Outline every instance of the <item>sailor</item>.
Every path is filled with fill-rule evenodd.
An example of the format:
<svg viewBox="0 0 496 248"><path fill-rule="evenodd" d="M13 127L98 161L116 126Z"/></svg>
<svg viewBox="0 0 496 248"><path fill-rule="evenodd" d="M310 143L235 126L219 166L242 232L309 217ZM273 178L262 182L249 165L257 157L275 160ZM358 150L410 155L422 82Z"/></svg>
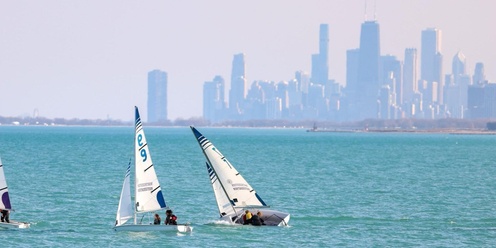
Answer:
<svg viewBox="0 0 496 248"><path fill-rule="evenodd" d="M251 224L255 226L261 226L262 224L258 215L253 215L251 219Z"/></svg>
<svg viewBox="0 0 496 248"><path fill-rule="evenodd" d="M250 211L248 209L247 211L246 209L245 214L243 218L244 221L244 225L251 224L252 219L252 215Z"/></svg>
<svg viewBox="0 0 496 248"><path fill-rule="evenodd" d="M9 211L5 209L0 209L1 216L0 220L1 218L1 222L5 222L10 223L9 216Z"/></svg>
<svg viewBox="0 0 496 248"><path fill-rule="evenodd" d="M258 217L261 223L261 225L265 225L264 220L262 218L262 212L258 211L257 214Z"/></svg>
<svg viewBox="0 0 496 248"><path fill-rule="evenodd" d="M160 216L156 213L154 219L154 225L160 225L161 220Z"/></svg>
<svg viewBox="0 0 496 248"><path fill-rule="evenodd" d="M177 225L177 218L172 212L172 210L168 209L170 210L166 210L166 216L165 225Z"/></svg>

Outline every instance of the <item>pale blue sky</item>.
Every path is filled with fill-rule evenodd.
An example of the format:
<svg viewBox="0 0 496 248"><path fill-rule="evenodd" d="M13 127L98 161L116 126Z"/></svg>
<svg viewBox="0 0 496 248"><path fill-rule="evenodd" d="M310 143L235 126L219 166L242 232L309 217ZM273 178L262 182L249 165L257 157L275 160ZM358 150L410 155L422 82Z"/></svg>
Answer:
<svg viewBox="0 0 496 248"><path fill-rule="evenodd" d="M318 52L318 29L320 23L328 23L330 27L330 77L345 84L346 49L358 48L360 27L364 19L364 0L317 0L305 1L283 0L262 0L240 1L227 0L143 1L118 0L112 1L52 1L0 1L0 116L32 115L34 109L38 109L41 116L72 118L107 118L129 120L133 119L133 105L139 106L146 120L147 72L156 69L167 70L169 77L169 118L202 116L202 85L218 74L225 77L228 89L233 54L242 52L246 54L248 83L254 80L290 80L297 70L311 71L311 54ZM373 18L374 1L376 4L376 15L381 31L381 54L392 54L403 60L405 47L415 47L420 50L420 31L433 26L442 30L442 52L444 56L444 74L451 72L451 60L459 49L466 55L469 72L473 73L475 62L484 62L488 80L496 82L496 0L368 0L368 18Z"/></svg>

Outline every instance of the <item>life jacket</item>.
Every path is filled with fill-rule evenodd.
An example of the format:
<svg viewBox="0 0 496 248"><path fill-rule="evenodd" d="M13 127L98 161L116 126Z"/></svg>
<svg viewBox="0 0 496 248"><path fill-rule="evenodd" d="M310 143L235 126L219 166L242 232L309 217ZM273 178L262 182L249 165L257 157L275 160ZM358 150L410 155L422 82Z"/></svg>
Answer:
<svg viewBox="0 0 496 248"><path fill-rule="evenodd" d="M172 214L170 217L170 223L168 224L177 225L177 217L176 216Z"/></svg>

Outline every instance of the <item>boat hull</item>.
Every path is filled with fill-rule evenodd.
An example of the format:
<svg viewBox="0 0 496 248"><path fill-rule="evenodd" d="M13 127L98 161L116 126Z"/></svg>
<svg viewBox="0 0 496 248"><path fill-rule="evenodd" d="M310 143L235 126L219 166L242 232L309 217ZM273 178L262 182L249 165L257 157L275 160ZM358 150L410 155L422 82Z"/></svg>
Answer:
<svg viewBox="0 0 496 248"><path fill-rule="evenodd" d="M257 212L261 212L262 216L261 218L266 226L288 226L290 218L290 214L288 213L262 208L260 209L254 208L243 209L243 210L239 212L241 214L237 215L225 216L221 218L223 220L233 224L244 224L243 217L245 210L249 210L252 214L256 214Z"/></svg>
<svg viewBox="0 0 496 248"><path fill-rule="evenodd" d="M126 225L116 226L112 228L116 231L123 231L140 232L155 231L184 232L192 232L193 229L194 228L188 225L136 225L132 224L130 225Z"/></svg>
<svg viewBox="0 0 496 248"><path fill-rule="evenodd" d="M0 228L15 229L23 229L28 228L30 227L30 223L25 222L11 221L9 222L11 223L1 222L0 223Z"/></svg>

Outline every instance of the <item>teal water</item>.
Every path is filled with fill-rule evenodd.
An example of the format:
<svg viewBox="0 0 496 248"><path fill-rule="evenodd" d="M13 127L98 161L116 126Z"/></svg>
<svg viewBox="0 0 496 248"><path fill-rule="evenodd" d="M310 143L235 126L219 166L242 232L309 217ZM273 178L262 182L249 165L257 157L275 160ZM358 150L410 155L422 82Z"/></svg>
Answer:
<svg viewBox="0 0 496 248"><path fill-rule="evenodd" d="M17 211L11 215L12 219L32 222L32 228L25 230L0 230L1 247L204 247L208 246L223 247L241 246L246 247L339 247L415 247L422 246L445 247L494 247L496 235L496 136L433 134L327 133L308 133L303 130L283 129L241 129L199 128L222 152L259 193L266 203L279 210L291 213L290 227L261 227L243 226L235 227L216 224L218 213L204 163L204 157L189 128L145 128L150 150L166 201L178 216L180 222L189 222L195 227L192 234L180 235L173 233L117 233L112 230L124 173L133 149L134 127L22 127L0 126L0 153L9 185L12 204Z"/></svg>

